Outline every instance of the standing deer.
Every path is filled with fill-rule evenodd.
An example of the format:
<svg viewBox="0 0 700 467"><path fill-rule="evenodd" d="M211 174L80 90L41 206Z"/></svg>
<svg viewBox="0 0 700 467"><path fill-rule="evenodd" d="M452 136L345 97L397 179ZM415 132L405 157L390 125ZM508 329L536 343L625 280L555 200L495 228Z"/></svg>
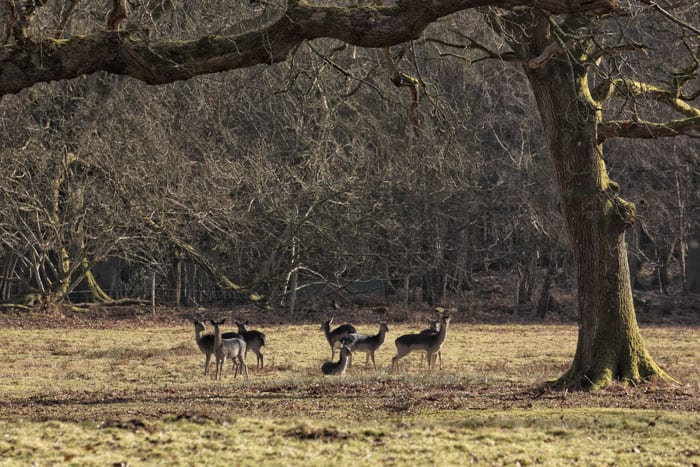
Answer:
<svg viewBox="0 0 700 467"><path fill-rule="evenodd" d="M418 334L425 335L437 335L439 332L439 326L440 320L429 320L429 328L423 330ZM441 350L437 353L440 363L440 368L442 368L442 363ZM421 366L425 357L425 354L421 354Z"/></svg>
<svg viewBox="0 0 700 467"><path fill-rule="evenodd" d="M378 348L384 343L386 334L389 330L388 324L383 321L380 325L379 332L375 335L369 335L358 333L350 333L341 338L341 343L348 346L352 352L364 352L366 355L366 365L368 365L370 357L373 363L373 367L376 371L375 353Z"/></svg>
<svg viewBox="0 0 700 467"><path fill-rule="evenodd" d="M335 352L335 345L340 343L341 338L348 334L355 333L357 332L354 326L350 324L344 324L331 331L331 326L334 318L330 318L330 319L322 323L321 328L324 332L326 338L331 348L331 360L335 359L334 358Z"/></svg>
<svg viewBox="0 0 700 467"><path fill-rule="evenodd" d="M194 319L195 340L201 352L205 354L205 364L204 375L209 376L209 366L212 354L214 353L214 342L215 338L214 334L202 334L205 329L204 322ZM237 333L231 332L222 333L222 339L240 338L241 336Z"/></svg>
<svg viewBox="0 0 700 467"><path fill-rule="evenodd" d="M440 320L440 328L438 334L410 334L402 335L394 341L397 349L397 353L392 359L392 370L399 370L399 360L410 353L416 351L424 351L428 362L428 368L432 368L435 362L437 356L440 352L445 339L450 318L448 315L443 315ZM441 368L442 370L442 360L440 356Z"/></svg>
<svg viewBox="0 0 700 467"><path fill-rule="evenodd" d="M248 320L244 322L240 323L238 321L234 321L238 328L238 332L245 341L246 343L246 349L244 358L247 357L248 350L252 350L257 356L256 365L256 369L262 369L264 365L263 355L261 352L261 347L265 346L265 334L256 330L248 330L246 327Z"/></svg>
<svg viewBox="0 0 700 467"><path fill-rule="evenodd" d="M234 378L240 373L245 372L245 378L248 379L248 370L244 358L246 347L245 341L241 338L222 339L220 326L226 321L223 318L220 322L210 321L214 327L214 353L216 357L216 379L220 380L222 376L223 366L227 358L231 358L234 362L233 370L234 372Z"/></svg>

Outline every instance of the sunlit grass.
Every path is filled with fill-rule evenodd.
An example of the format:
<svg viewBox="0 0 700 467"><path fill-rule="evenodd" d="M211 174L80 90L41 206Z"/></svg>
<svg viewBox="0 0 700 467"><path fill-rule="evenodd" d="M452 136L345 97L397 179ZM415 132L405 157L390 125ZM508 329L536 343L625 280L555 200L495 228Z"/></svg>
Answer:
<svg viewBox="0 0 700 467"><path fill-rule="evenodd" d="M43 465L66 462L76 465L113 465L121 462L177 465L204 464L225 465L286 464L341 465L354 462L379 462L383 464L426 465L461 465L475 463L506 465L558 465L565 463L584 465L690 465L699 459L696 434L700 426L687 415L664 412L598 409L578 410L518 410L504 411L426 413L393 419L369 417L365 423L306 419L295 417L281 419L234 417L222 421L168 417L156 421L109 423L71 423L55 421L14 424L0 422L0 454L5 460L2 465L37 463Z"/></svg>
<svg viewBox="0 0 700 467"><path fill-rule="evenodd" d="M358 355L346 378L322 377L319 367L331 354L318 324L257 327L267 334L264 371L254 371L255 357L249 353L250 379L233 378L228 364L222 382L203 377L204 356L197 350L191 323L161 328L134 327L113 329L1 329L0 404L0 465L18 465L66 463L75 465L152 464L341 464L352 462L408 465L519 464L644 465L689 465L700 462L698 405L700 385L700 332L694 328L645 327L642 331L651 353L668 372L685 383L680 389L616 387L598 394L538 394L536 386L563 373L571 361L576 342L576 326L553 325L452 325L443 351L444 371L426 371L418 355L408 355L400 373L390 373L395 337L417 328L391 324L386 344L377 353L378 371L365 366L363 354ZM377 325L360 325L362 332L375 333ZM678 409L669 396L677 397Z"/></svg>

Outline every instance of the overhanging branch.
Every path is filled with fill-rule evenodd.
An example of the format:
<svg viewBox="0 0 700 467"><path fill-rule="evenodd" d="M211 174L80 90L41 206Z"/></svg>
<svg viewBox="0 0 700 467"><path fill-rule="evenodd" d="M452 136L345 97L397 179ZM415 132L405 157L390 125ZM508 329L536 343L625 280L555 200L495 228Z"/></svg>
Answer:
<svg viewBox="0 0 700 467"><path fill-rule="evenodd" d="M131 38L128 33L112 31L61 40L32 38L0 48L0 95L18 92L37 83L68 79L101 71L130 76L149 84L160 84L189 79L195 76L264 64L270 64L286 60L291 50L302 41L320 38L331 38L362 47L385 47L417 39L428 25L437 19L462 10L485 6L508 8L520 6L535 7L553 14L570 14L593 15L609 13L617 8L614 0L405 0L393 5L356 8L312 5L302 0L289 0L287 10L276 22L261 30L230 37L208 36L195 40L151 43Z"/></svg>

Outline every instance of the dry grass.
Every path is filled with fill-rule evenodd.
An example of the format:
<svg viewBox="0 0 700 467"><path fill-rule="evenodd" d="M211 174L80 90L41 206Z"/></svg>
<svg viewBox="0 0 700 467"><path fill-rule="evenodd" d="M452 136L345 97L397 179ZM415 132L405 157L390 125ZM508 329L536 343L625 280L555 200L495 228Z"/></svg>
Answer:
<svg viewBox="0 0 700 467"><path fill-rule="evenodd" d="M638 388L616 386L596 394L539 392L535 387L566 370L575 347L576 327L556 325L452 325L444 349L445 371L424 372L418 355L408 356L400 374L389 372L394 338L412 329L405 325L392 325L386 345L377 353L377 372L365 367L362 353L345 379L321 377L319 367L331 352L317 324L259 327L267 334L266 369L254 372L254 355L250 354L251 379L232 378L228 364L223 382L202 377L204 358L195 345L192 324L183 322L158 328L126 326L100 329L5 329L1 330L0 371L0 465L54 464L101 465L128 462L135 464L302 464L373 462L398 465L483 463L490 464L643 464L688 465L700 462L698 443L700 394L700 330L684 327L645 327L642 332L653 355L684 386L666 387L651 384ZM375 325L359 326L361 331L376 333Z"/></svg>

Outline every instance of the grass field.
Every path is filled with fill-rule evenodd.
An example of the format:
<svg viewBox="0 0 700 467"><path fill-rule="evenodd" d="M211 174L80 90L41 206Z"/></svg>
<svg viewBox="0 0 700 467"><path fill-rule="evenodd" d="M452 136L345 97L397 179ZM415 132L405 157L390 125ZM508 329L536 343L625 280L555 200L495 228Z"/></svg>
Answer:
<svg viewBox="0 0 700 467"><path fill-rule="evenodd" d="M387 341L377 354L378 371L366 368L361 353L345 378L322 377L319 368L331 353L318 324L257 327L267 334L266 369L254 371L255 357L250 353L251 379L233 378L228 364L222 382L202 377L204 357L196 348L192 323L184 321L151 327L146 321L131 321L108 325L51 328L4 326L0 333L0 465L226 465L342 465L347 463L393 465L564 465L700 465L700 330L693 327L643 327L643 334L655 359L684 384L671 387L652 384L636 387L616 386L593 394L538 391L537 386L566 370L575 347L577 327L560 325L451 325L444 348L445 370L425 372L417 355L408 356L400 374L389 372L395 337L417 327L391 324ZM363 332L376 332L375 325L358 326Z"/></svg>

